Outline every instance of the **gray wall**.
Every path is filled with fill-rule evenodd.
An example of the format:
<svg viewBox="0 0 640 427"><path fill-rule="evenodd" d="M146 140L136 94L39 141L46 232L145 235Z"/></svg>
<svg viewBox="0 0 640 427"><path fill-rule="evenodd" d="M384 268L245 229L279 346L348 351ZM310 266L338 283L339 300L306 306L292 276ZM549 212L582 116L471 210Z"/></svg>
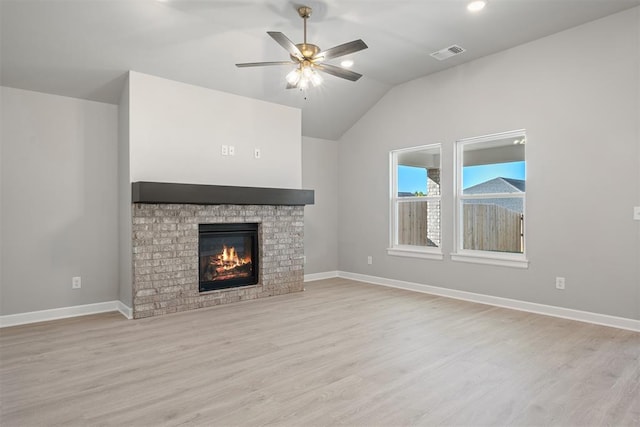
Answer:
<svg viewBox="0 0 640 427"><path fill-rule="evenodd" d="M339 270L346 271L636 319L640 318L639 222L632 220L632 206L640 204L638 107L640 48L638 32L640 26L639 7L531 43L395 87L343 136L339 145ZM458 139L526 128L527 132L527 245L529 269L520 269L452 262L449 255L453 250L453 143ZM385 249L389 246L389 150L439 142L443 143L442 202L444 262L387 256ZM555 290L554 276L566 276L566 291ZM367 265L367 255L373 256L373 265Z"/></svg>
<svg viewBox="0 0 640 427"><path fill-rule="evenodd" d="M133 262L132 251L132 213L129 153L130 131L130 99L129 80L128 75L122 92L118 109L118 208L119 234L118 238L119 246L119 301L132 308L132 297L133 277L132 266Z"/></svg>
<svg viewBox="0 0 640 427"><path fill-rule="evenodd" d="M338 219L337 196L339 179L338 174L338 142L308 137L302 137L302 188L315 190L315 205L305 206L305 253L306 259L305 274L310 274L337 271L338 264L337 237Z"/></svg>
<svg viewBox="0 0 640 427"><path fill-rule="evenodd" d="M3 87L1 91L2 113L1 117L2 147L1 187L2 209L2 270L0 314L4 315L113 300L118 299L117 146L117 106ZM82 276L82 289L71 290L71 276Z"/></svg>

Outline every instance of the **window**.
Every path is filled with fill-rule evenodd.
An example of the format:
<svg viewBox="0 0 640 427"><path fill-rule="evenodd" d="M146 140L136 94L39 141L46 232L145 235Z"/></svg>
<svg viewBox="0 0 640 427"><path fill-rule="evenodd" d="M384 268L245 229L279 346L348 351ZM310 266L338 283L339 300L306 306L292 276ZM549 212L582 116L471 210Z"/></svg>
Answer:
<svg viewBox="0 0 640 427"><path fill-rule="evenodd" d="M456 155L456 213L456 253L451 255L453 260L526 268L528 264L525 257L525 148L526 134L521 130L458 141Z"/></svg>
<svg viewBox="0 0 640 427"><path fill-rule="evenodd" d="M435 144L405 149L392 151L390 155L391 186L390 205L391 230L390 235L391 244L388 253L392 255L437 259L442 259L441 245L440 206L441 202L440 181L440 163L441 151L440 144Z"/></svg>

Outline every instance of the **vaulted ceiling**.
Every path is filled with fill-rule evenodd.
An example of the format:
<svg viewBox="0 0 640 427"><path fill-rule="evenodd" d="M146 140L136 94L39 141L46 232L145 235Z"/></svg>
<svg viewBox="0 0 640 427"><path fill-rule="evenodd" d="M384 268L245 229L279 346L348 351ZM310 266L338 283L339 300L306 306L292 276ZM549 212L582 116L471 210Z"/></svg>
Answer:
<svg viewBox="0 0 640 427"><path fill-rule="evenodd" d="M323 85L303 92L286 88L285 75L292 67L235 68L235 62L286 61L289 54L267 35L266 31L281 31L297 44L303 40L302 21L296 12L299 2L270 0L1 0L0 5L1 24L0 83L6 86L117 104L127 70L133 70L204 87L301 108L304 135L336 140L393 86L503 50L639 5L639 0L489 0L487 7L479 13L468 12L464 0L301 0L314 10L308 22L308 41L326 48L356 39L363 39L370 48L348 56L354 63L352 69L365 76L354 83L325 74ZM429 54L455 44L467 51L444 61L437 61Z"/></svg>

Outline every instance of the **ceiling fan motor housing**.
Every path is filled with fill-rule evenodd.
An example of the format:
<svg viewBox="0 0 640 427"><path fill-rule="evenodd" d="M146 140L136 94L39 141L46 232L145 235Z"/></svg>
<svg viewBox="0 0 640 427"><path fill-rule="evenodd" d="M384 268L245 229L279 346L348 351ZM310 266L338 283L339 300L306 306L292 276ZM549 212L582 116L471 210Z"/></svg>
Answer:
<svg viewBox="0 0 640 427"><path fill-rule="evenodd" d="M296 46L302 54L304 58L305 59L309 60L313 57L318 53L320 52L320 50L319 46L313 44L303 43L299 43L301 44L296 44ZM293 60L299 60L299 59L292 55L290 55Z"/></svg>

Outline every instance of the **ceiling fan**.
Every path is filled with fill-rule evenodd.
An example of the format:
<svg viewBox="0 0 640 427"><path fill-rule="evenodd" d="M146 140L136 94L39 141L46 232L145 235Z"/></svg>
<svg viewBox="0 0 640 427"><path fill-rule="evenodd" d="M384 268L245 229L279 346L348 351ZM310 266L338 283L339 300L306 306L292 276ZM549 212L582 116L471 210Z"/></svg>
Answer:
<svg viewBox="0 0 640 427"><path fill-rule="evenodd" d="M295 88L306 89L309 85L318 86L322 81L319 71L352 81L356 81L363 75L344 68L325 63L324 61L357 52L368 47L361 39L356 40L336 46L326 50L321 50L319 46L307 42L307 19L311 16L312 8L307 6L297 7L298 14L304 21L304 43L295 44L281 32L268 31L267 33L290 54L291 61L259 62L235 64L239 67L253 67L279 65L296 65L295 69L286 75L288 89Z"/></svg>

